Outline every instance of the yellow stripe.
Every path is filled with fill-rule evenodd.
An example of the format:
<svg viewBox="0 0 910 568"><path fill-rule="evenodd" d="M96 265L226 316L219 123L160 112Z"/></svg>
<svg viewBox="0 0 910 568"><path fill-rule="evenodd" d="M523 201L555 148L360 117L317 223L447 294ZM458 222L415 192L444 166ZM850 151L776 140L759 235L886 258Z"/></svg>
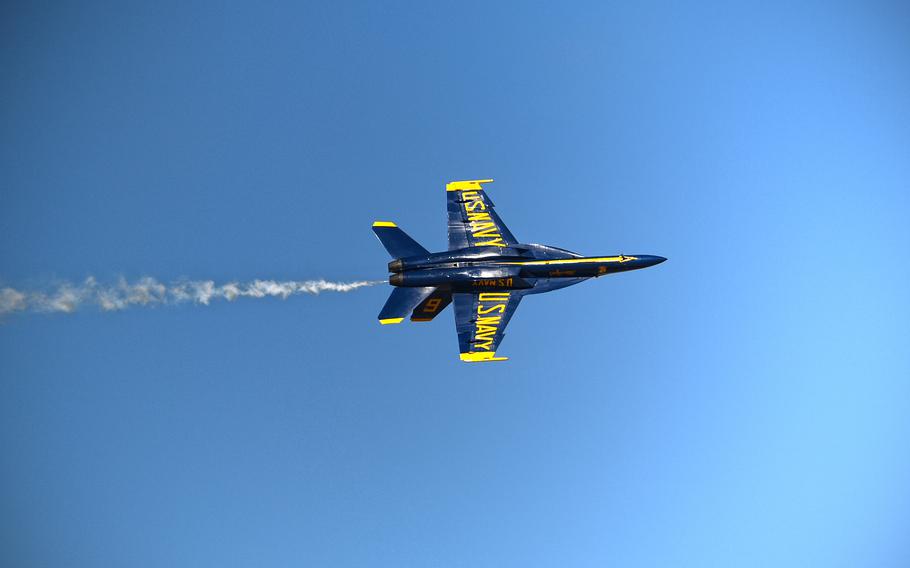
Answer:
<svg viewBox="0 0 910 568"><path fill-rule="evenodd" d="M465 353L461 353L460 357L462 361L471 362L505 361L509 359L506 357L495 357L495 352L469 352Z"/></svg>
<svg viewBox="0 0 910 568"><path fill-rule="evenodd" d="M402 322L404 318L389 318L385 319L380 319L379 321L382 325L391 324L397 324Z"/></svg>
<svg viewBox="0 0 910 568"><path fill-rule="evenodd" d="M510 265L556 265L563 264L586 263L623 262L633 260L637 260L637 257L625 256L615 256L613 257L596 257L580 258L549 260L529 261L519 262L502 262L497 264Z"/></svg>
<svg viewBox="0 0 910 568"><path fill-rule="evenodd" d="M375 221L372 226L375 227L397 227L396 223L385 221Z"/></svg>
<svg viewBox="0 0 910 568"><path fill-rule="evenodd" d="M494 181L493 179L483 179L481 180L475 180L453 181L446 184L446 191L476 190L481 190L482 188L481 183L490 183Z"/></svg>

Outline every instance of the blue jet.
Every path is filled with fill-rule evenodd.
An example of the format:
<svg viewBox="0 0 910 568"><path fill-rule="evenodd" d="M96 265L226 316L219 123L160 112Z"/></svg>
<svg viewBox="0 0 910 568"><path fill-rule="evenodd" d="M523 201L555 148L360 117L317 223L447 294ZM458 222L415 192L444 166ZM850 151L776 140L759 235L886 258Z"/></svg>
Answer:
<svg viewBox="0 0 910 568"><path fill-rule="evenodd" d="M588 257L560 248L544 245L519 243L494 210L494 205L481 186L493 179L449 182L446 186L449 251L430 253L390 221L375 221L372 229L393 259L388 265L390 284L395 287L378 317L381 324L398 324L409 314L412 322L429 322L453 302L461 360L468 362L504 361L508 358L495 356L507 325L523 297L568 287L593 277L649 267L665 261L665 257L649 255L623 255Z"/></svg>

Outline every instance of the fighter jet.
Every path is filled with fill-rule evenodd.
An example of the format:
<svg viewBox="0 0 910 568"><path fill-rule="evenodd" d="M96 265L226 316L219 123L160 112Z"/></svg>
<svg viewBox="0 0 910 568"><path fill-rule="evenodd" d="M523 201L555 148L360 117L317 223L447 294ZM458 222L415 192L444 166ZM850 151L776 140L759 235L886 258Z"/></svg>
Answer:
<svg viewBox="0 0 910 568"><path fill-rule="evenodd" d="M553 246L520 243L502 221L482 186L493 179L452 181L446 185L449 251L430 253L390 221L373 222L374 232L393 259L388 265L389 282L394 288L378 317L381 324L400 324L409 313L412 322L429 322L453 302L461 360L467 362L505 361L507 357L496 356L496 350L503 338L505 329L523 297L572 286L590 278L649 267L665 261L665 257L649 255L586 256Z"/></svg>

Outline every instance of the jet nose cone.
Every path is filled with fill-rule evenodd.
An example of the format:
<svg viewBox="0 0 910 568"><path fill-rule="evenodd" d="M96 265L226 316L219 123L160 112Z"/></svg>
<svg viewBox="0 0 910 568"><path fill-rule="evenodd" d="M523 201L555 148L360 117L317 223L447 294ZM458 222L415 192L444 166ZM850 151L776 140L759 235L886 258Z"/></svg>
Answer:
<svg viewBox="0 0 910 568"><path fill-rule="evenodd" d="M659 264L667 260L665 257L652 255L642 255L638 257L642 268L649 267Z"/></svg>

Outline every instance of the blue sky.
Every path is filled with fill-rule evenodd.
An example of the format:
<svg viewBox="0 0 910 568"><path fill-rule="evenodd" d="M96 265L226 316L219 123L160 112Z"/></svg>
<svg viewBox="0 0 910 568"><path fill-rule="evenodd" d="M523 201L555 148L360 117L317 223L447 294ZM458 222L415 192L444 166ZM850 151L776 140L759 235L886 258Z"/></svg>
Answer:
<svg viewBox="0 0 910 568"><path fill-rule="evenodd" d="M46 6L7 2L0 11L0 286L33 289L62 281L134 279L382 279L388 258L369 229L373 219L392 219L430 250L445 248L444 182L492 176L489 192L516 237L594 254L659 254L671 260L652 269L601 279L523 302L500 349L508 364L461 364L450 312L427 325L379 326L374 320L389 291L385 285L339 294L68 314L12 314L0 326L0 564L14 566L879 566L907 566L910 525L910 377L907 245L910 241L910 76L907 8L896 2L816 3L571 3L258 3L245 6L203 2L117 6L90 3Z"/></svg>

